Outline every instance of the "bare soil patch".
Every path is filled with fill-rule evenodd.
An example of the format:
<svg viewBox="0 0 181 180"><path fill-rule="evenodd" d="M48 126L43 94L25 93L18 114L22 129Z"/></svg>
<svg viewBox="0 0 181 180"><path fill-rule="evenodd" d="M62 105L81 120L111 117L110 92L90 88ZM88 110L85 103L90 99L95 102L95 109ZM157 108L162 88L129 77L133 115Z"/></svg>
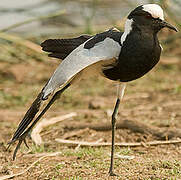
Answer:
<svg viewBox="0 0 181 180"><path fill-rule="evenodd" d="M144 146L144 143L157 140L171 140L178 139L178 136L168 136L168 132L172 131L180 133L181 125L181 96L180 65L176 64L163 64L159 66L143 78L133 82L128 85L124 99L121 105L118 118L118 122L122 122L122 120L128 120L134 122L138 122L148 127L152 127L158 130L165 132L164 136L160 138L150 131L136 132L128 128L117 129L116 134L116 142L143 142L143 146L139 147L125 147L127 148L116 147L115 172L120 176L113 178L108 177L108 171L110 159L110 147L81 147L77 148L64 145L58 143L54 140L58 138L81 141L96 142L111 142L111 130L101 131L85 127L82 130L74 128L70 129L67 125L75 124L78 126L85 124L109 124L111 120L110 116L116 99L116 85L102 79L92 78L88 81L81 81L77 87L70 88L52 108L46 113L45 118L60 116L75 111L78 115L70 120L52 125L44 129L41 133L45 146L35 146L29 138L28 142L30 147L29 151L25 146L22 146L15 161L12 161L13 150L16 146L11 147L9 151L6 151L6 146L21 119L38 92L56 67L57 63L48 62L46 65L41 62L35 62L25 69L22 65L15 68L9 67L5 75L11 74L12 79L3 81L0 87L1 91L0 104L0 177L6 175L20 172L24 170L41 157L49 153L60 152L58 156L45 157L39 161L25 173L19 176L14 177L14 179L181 179L181 148L180 144L163 145L153 146ZM119 158L123 156L133 157L132 159L126 158ZM17 73L23 68L23 75Z"/></svg>

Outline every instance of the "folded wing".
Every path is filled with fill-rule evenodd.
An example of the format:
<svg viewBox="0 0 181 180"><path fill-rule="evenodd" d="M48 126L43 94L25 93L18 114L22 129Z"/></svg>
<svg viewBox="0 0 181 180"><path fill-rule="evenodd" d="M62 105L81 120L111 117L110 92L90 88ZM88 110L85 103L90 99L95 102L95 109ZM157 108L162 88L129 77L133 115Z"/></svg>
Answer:
<svg viewBox="0 0 181 180"><path fill-rule="evenodd" d="M97 39L91 38L84 43L79 46L70 53L62 62L58 67L43 90L44 94L44 99L56 89L62 87L68 83L80 72L86 68L96 63L103 61L105 61L105 62L113 59L117 59L121 50L120 39L122 33L118 33L113 31L114 30L108 30L107 37L105 33L103 38L99 38L95 36L96 38ZM117 37L117 41L115 41L115 35ZM109 31L112 31L111 34ZM112 33L114 36L111 36Z"/></svg>

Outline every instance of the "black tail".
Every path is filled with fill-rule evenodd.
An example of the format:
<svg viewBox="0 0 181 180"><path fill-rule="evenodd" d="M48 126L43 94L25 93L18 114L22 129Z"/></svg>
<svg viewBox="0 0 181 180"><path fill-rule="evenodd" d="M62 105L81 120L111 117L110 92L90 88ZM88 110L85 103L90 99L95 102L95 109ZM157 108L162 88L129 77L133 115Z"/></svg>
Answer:
<svg viewBox="0 0 181 180"><path fill-rule="evenodd" d="M12 140L7 144L9 144L8 149L10 146L10 145L16 141L19 141L18 144L15 149L13 156L13 160L15 159L16 155L16 154L22 143L23 141L28 148L26 141L26 137L27 135L40 119L46 112L51 106L55 101L55 100L59 98L62 93L70 86L70 83L66 85L63 88L56 92L50 100L45 107L39 114L36 118L37 119L33 120L36 115L40 109L40 108L42 101L47 100L42 96L44 96L43 89L32 104L31 106L26 113L24 117L20 123L18 127L18 128L14 134Z"/></svg>
<svg viewBox="0 0 181 180"><path fill-rule="evenodd" d="M45 93L41 92L34 101L31 106L26 113L24 117L20 123L18 127L18 128L14 134L14 135L10 143L11 143L17 140L23 133L28 126L32 121L35 116L38 112L40 108L41 104L43 100L43 96L44 94Z"/></svg>
<svg viewBox="0 0 181 180"><path fill-rule="evenodd" d="M52 53L47 56L58 58L63 60L64 59L76 48L83 43L92 37L92 36L87 35L83 35L76 38L64 39L49 39L44 41L41 45L43 51L49 52Z"/></svg>

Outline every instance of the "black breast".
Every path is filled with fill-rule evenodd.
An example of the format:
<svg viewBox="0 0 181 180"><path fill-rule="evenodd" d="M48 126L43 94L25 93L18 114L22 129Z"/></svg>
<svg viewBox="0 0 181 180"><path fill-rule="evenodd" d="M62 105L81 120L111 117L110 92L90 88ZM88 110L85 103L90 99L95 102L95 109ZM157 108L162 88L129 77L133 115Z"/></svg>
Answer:
<svg viewBox="0 0 181 180"><path fill-rule="evenodd" d="M156 35L145 34L144 36L138 33L131 33L126 39L121 49L121 50L117 64L113 67L108 69L105 68L103 71L104 75L109 79L114 80L118 80L122 82L125 82L134 80L141 77L153 68L158 62L160 58L161 50L158 40Z"/></svg>

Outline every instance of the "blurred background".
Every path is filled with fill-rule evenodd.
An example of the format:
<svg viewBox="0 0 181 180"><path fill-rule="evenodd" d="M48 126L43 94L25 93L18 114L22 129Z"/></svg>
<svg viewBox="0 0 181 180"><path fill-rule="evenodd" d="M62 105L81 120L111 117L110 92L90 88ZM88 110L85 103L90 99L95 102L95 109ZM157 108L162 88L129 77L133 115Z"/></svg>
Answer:
<svg viewBox="0 0 181 180"><path fill-rule="evenodd" d="M17 95L12 87L7 88L15 83L18 87L18 83L26 84L27 82L32 83L46 81L52 71L51 67L54 69L58 62L54 60L49 60L41 50L39 44L44 40L48 38L63 38L77 36L83 33L86 34L94 34L105 30L113 26L121 30L124 30L124 20L131 9L138 5L148 3L157 3L161 5L165 13L166 19L180 30L181 26L180 22L181 18L181 2L178 0L139 0L135 1L129 0L104 0L76 0L78 1L68 0L64 1L60 0L28 0L24 1L20 0L2 0L0 3L0 17L1 21L0 26L0 102L0 108L8 107L11 106L12 101L17 105L24 105L27 100L26 95L22 97L22 93L18 90ZM159 38L164 49L163 55L170 57L169 61L167 57L165 60L169 63L178 63L181 52L180 46L181 44L181 32L175 33L165 30L161 34ZM31 69L31 66L38 63L38 67ZM47 68L46 74L39 71L44 71L44 68Z"/></svg>
<svg viewBox="0 0 181 180"><path fill-rule="evenodd" d="M124 21L130 11L137 6L141 4L152 3L157 3L163 8L165 15L165 19L170 23L178 28L178 33L164 29L159 34L159 40L164 50L159 65L144 77L136 81L130 82L126 90L125 100L121 107L121 111L119 115L122 119L128 119L166 130L176 128L181 128L181 9L181 0L175 0L75 0L1 0L0 3L0 133L0 145L8 142L21 119L43 86L47 81L60 62L58 59L49 58L46 53L41 51L40 43L49 38L65 38L78 36L81 34L95 34L108 29L114 26L120 30L124 30ZM78 112L78 116L73 119L78 122L110 122L110 113L114 105L116 96L116 88L115 84L109 83L104 79L99 77L93 77L88 81L81 82L77 87L70 88L44 117L50 117L64 114L73 111ZM136 134L130 130L118 130L117 142L135 142L156 140L161 138L146 134ZM50 140L60 137L65 133L60 126L55 126L48 129L48 135L44 133L45 139ZM97 141L96 137L104 137L103 141L111 141L110 130L107 134L87 131L87 134L80 135L79 139L84 140L89 139L90 134L94 134L95 141ZM34 149L34 152L50 151L59 147L53 145L45 149ZM2 150L0 154L3 158L6 151ZM0 173L7 174L6 170L2 172L0 167ZM163 173L160 177L164 177ZM94 88L91 87L94 83ZM9 158L12 155L8 154ZM8 162L4 160L5 164Z"/></svg>

